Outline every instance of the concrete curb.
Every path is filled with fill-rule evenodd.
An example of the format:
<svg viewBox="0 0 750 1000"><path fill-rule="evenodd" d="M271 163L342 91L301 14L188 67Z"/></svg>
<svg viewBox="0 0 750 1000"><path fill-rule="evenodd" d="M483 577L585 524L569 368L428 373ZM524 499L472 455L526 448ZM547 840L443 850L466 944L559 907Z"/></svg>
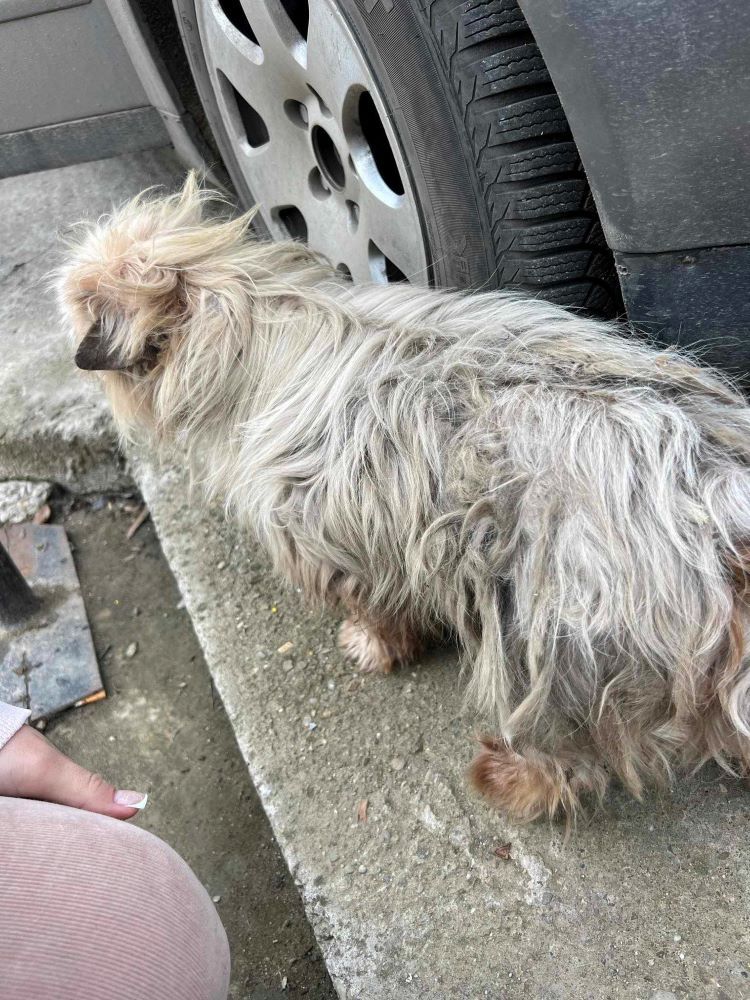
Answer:
<svg viewBox="0 0 750 1000"><path fill-rule="evenodd" d="M463 717L455 656L439 653L415 669L389 677L360 677L344 662L335 647L336 621L309 611L270 576L266 560L249 539L224 522L219 511L201 511L189 501L186 477L135 457L133 467L251 773L302 896L341 1000L410 1000L414 998L644 998L749 996L746 962L750 949L748 920L750 801L747 790L711 770L681 786L674 798L637 804L615 793L604 810L565 844L560 831L543 824L520 830L511 827L468 793L462 774L471 756L470 725ZM509 861L495 855L495 847L511 844ZM357 821L358 805L367 798L367 822Z"/></svg>
<svg viewBox="0 0 750 1000"><path fill-rule="evenodd" d="M110 493L123 493L135 487L126 470L124 460L118 451L117 438L108 416L90 433L79 426L70 436L60 435L58 428L50 428L48 435L43 428L36 428L30 433L24 433L23 428L4 428L0 436L0 480L22 479L54 482L77 494Z"/></svg>

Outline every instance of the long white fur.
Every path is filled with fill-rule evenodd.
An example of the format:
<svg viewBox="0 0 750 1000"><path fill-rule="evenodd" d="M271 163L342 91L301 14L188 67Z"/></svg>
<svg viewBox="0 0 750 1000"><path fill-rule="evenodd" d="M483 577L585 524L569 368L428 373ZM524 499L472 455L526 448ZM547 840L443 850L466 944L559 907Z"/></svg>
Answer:
<svg viewBox="0 0 750 1000"><path fill-rule="evenodd" d="M77 340L100 319L113 347L132 367L103 377L124 434L145 428L156 441L184 447L207 494L224 497L229 512L258 533L280 571L312 595L358 607L373 621L396 622L427 636L448 627L465 648L469 699L507 748L556 763L555 805L574 809L579 789L601 791L612 770L638 795L643 779L669 773L674 762L750 757L750 671L745 647L749 619L744 590L750 539L750 408L724 378L673 351L652 349L615 328L539 300L501 293L471 294L403 286L352 287L299 243L260 243L248 234L249 219L206 218L205 195L191 179L181 195L159 200L140 199L86 230L60 280L62 300ZM147 342L160 352L154 366L141 362Z"/></svg>

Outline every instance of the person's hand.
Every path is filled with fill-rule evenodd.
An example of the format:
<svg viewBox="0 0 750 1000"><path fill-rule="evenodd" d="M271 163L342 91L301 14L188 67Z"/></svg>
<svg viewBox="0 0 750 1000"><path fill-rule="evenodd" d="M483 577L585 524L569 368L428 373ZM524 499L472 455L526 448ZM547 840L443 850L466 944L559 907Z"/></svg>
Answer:
<svg viewBox="0 0 750 1000"><path fill-rule="evenodd" d="M76 764L59 751L32 727L25 725L0 749L0 796L6 796L44 800L103 814L119 819L129 819L146 805L147 795L129 790L117 790L103 779Z"/></svg>

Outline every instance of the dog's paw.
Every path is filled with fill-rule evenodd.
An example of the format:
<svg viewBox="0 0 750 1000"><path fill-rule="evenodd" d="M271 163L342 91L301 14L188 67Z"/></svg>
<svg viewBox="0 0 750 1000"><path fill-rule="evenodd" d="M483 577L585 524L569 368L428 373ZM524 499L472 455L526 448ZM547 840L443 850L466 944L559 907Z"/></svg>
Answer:
<svg viewBox="0 0 750 1000"><path fill-rule="evenodd" d="M357 663L362 671L370 673L375 672L390 673L400 660L397 650L386 641L358 621L348 618L342 625L339 632L339 646L347 658Z"/></svg>
<svg viewBox="0 0 750 1000"><path fill-rule="evenodd" d="M487 736L482 738L482 749L472 763L469 774L474 787L498 808L519 822L527 822L546 816L550 818L563 813L569 823L575 820L582 794L593 795L601 801L607 786L608 776L602 765L583 756L573 757L568 753L557 757L531 750L523 754L515 752L505 741Z"/></svg>

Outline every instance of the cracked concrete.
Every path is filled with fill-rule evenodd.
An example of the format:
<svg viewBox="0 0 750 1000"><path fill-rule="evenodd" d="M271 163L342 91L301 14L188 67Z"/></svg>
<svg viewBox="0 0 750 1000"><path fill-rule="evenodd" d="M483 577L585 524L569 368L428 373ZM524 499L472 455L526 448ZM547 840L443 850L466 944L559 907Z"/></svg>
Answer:
<svg viewBox="0 0 750 1000"><path fill-rule="evenodd" d="M561 830L542 824L518 830L469 793L463 775L472 754L471 721L462 714L461 685L453 652L434 652L415 668L389 677L362 677L343 661L335 646L336 619L309 611L269 573L268 562L251 540L223 521L220 513L190 501L185 476L179 469L161 470L134 454L131 469L146 499L249 769L305 904L339 995L348 1000L440 1000L444 998L641 1000L750 998L750 791L713 768L681 783L673 796L635 803L614 790L604 809L565 843ZM12 477L52 479L80 489L103 478L116 483L123 472L105 453L113 441L102 402L74 373L68 356L55 346L54 394L29 376L38 367L38 345L58 344L59 335L50 306L33 302L33 287L19 284L18 269L9 275L14 303L0 317L0 345L14 372L10 385L23 404L24 419L0 412L0 471L12 467ZM162 177L166 161L147 154L114 162L97 176L119 180L89 194L98 207ZM36 179L17 179L32 231L43 237L38 202L46 192ZM79 215L82 201L69 179L59 188ZM22 194L22 180L33 183L36 198ZM510 842L510 857L504 861L494 850ZM69 433L71 407L82 433ZM65 206L56 211L55 227L65 223Z"/></svg>

